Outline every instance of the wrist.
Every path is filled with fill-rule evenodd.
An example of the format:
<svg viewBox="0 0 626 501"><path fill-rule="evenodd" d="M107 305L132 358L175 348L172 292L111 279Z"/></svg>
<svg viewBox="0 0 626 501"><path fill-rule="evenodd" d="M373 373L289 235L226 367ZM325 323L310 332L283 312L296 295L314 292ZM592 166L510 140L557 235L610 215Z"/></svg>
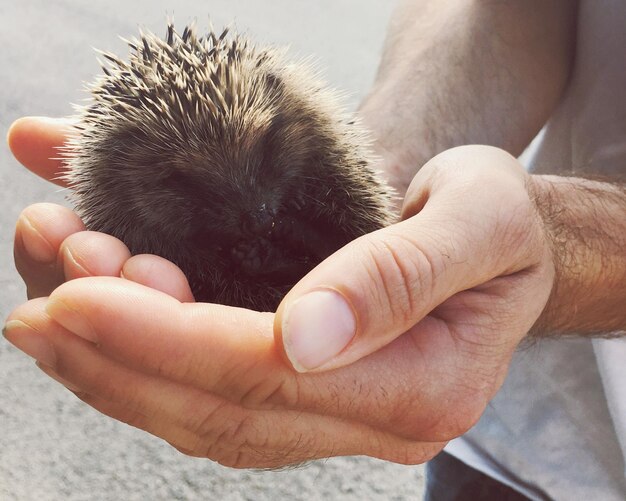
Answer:
<svg viewBox="0 0 626 501"><path fill-rule="evenodd" d="M555 270L555 276L552 293L544 310L532 331L538 335L560 334L603 334L626 329L626 253L626 200L624 188L617 184L592 181L588 179L530 175L529 190L543 223L547 241L552 253Z"/></svg>

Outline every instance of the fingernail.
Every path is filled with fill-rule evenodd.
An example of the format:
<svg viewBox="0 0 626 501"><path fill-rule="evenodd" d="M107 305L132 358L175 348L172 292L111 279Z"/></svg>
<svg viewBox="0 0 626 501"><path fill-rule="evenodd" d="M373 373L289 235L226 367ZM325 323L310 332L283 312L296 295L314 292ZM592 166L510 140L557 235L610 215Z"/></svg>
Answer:
<svg viewBox="0 0 626 501"><path fill-rule="evenodd" d="M282 328L283 340L287 356L296 370L300 372L305 372L320 367L340 353L352 340L356 332L356 320L353 311L343 296L334 290L319 290L307 294L294 302L285 313Z"/></svg>
<svg viewBox="0 0 626 501"><path fill-rule="evenodd" d="M6 339L16 347L28 355L49 366L53 367L56 362L56 356L52 344L40 333L25 323L19 320L11 320L3 327L3 334Z"/></svg>
<svg viewBox="0 0 626 501"><path fill-rule="evenodd" d="M80 388L79 388L63 378L59 376L57 372L51 367L40 361L39 360L36 364L40 370L50 377L64 386L73 392L81 392Z"/></svg>
<svg viewBox="0 0 626 501"><path fill-rule="evenodd" d="M45 309L50 317L66 329L75 334L91 342L97 342L97 338L96 331L84 316L60 300L50 299L46 305Z"/></svg>
<svg viewBox="0 0 626 501"><path fill-rule="evenodd" d="M41 263L51 263L55 261L56 257L56 253L53 247L40 233L30 221L25 216L21 216L18 223L23 244L26 251L30 258Z"/></svg>

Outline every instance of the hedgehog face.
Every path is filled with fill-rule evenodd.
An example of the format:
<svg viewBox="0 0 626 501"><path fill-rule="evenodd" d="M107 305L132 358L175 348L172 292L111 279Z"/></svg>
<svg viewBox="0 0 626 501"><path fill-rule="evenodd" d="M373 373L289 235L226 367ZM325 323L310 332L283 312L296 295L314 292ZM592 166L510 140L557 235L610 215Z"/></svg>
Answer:
<svg viewBox="0 0 626 501"><path fill-rule="evenodd" d="M81 110L79 133L65 149L76 207L90 229L107 232L123 240L133 253L155 253L178 263L189 279L196 299L261 309L274 309L287 290L315 265L350 240L389 222L387 191L370 170L369 160L359 143L363 139L357 128L345 121L329 93L300 65L285 64L280 53L272 49L258 50L241 37L212 34L199 39L190 27L179 36L170 25L165 40L150 34L129 42L131 53L129 63L104 53L110 65L104 68L105 75L90 88L94 102Z"/></svg>
<svg viewBox="0 0 626 501"><path fill-rule="evenodd" d="M211 136L203 126L193 125L199 129L193 135L205 135L204 140L191 151L189 144L180 144L161 156L160 174L137 200L136 207L146 214L146 192L151 192L151 221L142 224L154 226L155 235L162 232L162 221L172 217L171 200L179 200L175 220L186 222L176 226L176 238L206 263L220 262L223 273L240 282L257 281L276 288L285 289L292 285L316 264L356 236L348 231L337 228L336 217L338 212L349 210L345 187L331 182L341 150L319 125L323 117L313 117L296 98L280 96L276 99L263 127L244 128L241 123L251 123L259 109L252 107L241 111L242 115L224 123Z"/></svg>

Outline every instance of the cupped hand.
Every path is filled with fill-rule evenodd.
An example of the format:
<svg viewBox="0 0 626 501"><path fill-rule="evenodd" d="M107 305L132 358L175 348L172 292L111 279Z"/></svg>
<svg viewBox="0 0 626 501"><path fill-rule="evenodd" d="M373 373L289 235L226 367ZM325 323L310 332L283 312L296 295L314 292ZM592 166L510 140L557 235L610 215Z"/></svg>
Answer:
<svg viewBox="0 0 626 501"><path fill-rule="evenodd" d="M183 301L193 301L191 290L182 272L171 263L157 256L132 256L123 242L106 234L88 231L79 217L68 208L56 204L40 203L29 206L21 213L16 224L14 243L14 258L16 267L26 285L29 299L47 296L64 281L90 276L104 276L123 277L167 293ZM47 180L64 187L62 162L58 158L58 148L72 132L72 122L66 119L54 119L39 117L27 117L16 121L10 128L7 139L14 156L28 169Z"/></svg>
<svg viewBox="0 0 626 501"><path fill-rule="evenodd" d="M40 367L101 412L161 437L185 453L210 458L235 467L275 467L320 457L362 454L404 463L422 463L474 424L502 382L513 351L543 309L551 289L554 271L550 250L528 191L529 178L513 158L494 148L468 147L452 150L435 158L420 171L406 197L401 223L356 240L319 265L288 294L275 316L218 305L191 303L131 281L113 277L83 278L62 284L49 297L32 300L11 313L5 334L12 343L38 360ZM97 253L82 266L97 271L105 258ZM45 223L39 230L47 238Z"/></svg>
<svg viewBox="0 0 626 501"><path fill-rule="evenodd" d="M538 187L514 157L499 149L485 146L464 146L449 150L435 157L420 170L409 187L402 207L402 222L358 239L340 250L313 270L291 290L278 308L275 324L276 338L290 364L300 372L327 370L347 365L372 353L407 334L416 336L421 352L436 357L435 346L441 343L457 353L455 376L477 379L469 370L492 370L502 378L510 354L542 313L553 287L555 269L550 241L534 202ZM477 367L471 360L489 354Z"/></svg>

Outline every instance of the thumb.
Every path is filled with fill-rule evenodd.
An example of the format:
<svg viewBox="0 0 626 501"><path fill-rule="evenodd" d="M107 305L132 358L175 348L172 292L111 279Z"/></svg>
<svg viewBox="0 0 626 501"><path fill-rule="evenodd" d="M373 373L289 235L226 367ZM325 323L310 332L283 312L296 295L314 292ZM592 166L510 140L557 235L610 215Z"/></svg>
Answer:
<svg viewBox="0 0 626 501"><path fill-rule="evenodd" d="M423 168L413 182L405 200L403 215L409 219L361 237L345 246L316 267L289 292L277 310L274 327L276 341L293 367L300 372L331 369L349 364L376 351L413 327L438 306L456 293L475 287L498 276L519 271L529 257L525 245L503 244L522 240L515 234L525 235L524 204L530 206L524 183L525 174L513 157L494 148L482 147L466 147L437 156Z"/></svg>
<svg viewBox="0 0 626 501"><path fill-rule="evenodd" d="M277 342L296 371L326 370L349 364L377 350L411 328L439 304L464 287L463 275L455 263L472 266L461 245L450 240L449 236L442 235L441 224L425 210L413 218L364 236L348 244L319 265L298 283L287 295L277 310L274 329Z"/></svg>

